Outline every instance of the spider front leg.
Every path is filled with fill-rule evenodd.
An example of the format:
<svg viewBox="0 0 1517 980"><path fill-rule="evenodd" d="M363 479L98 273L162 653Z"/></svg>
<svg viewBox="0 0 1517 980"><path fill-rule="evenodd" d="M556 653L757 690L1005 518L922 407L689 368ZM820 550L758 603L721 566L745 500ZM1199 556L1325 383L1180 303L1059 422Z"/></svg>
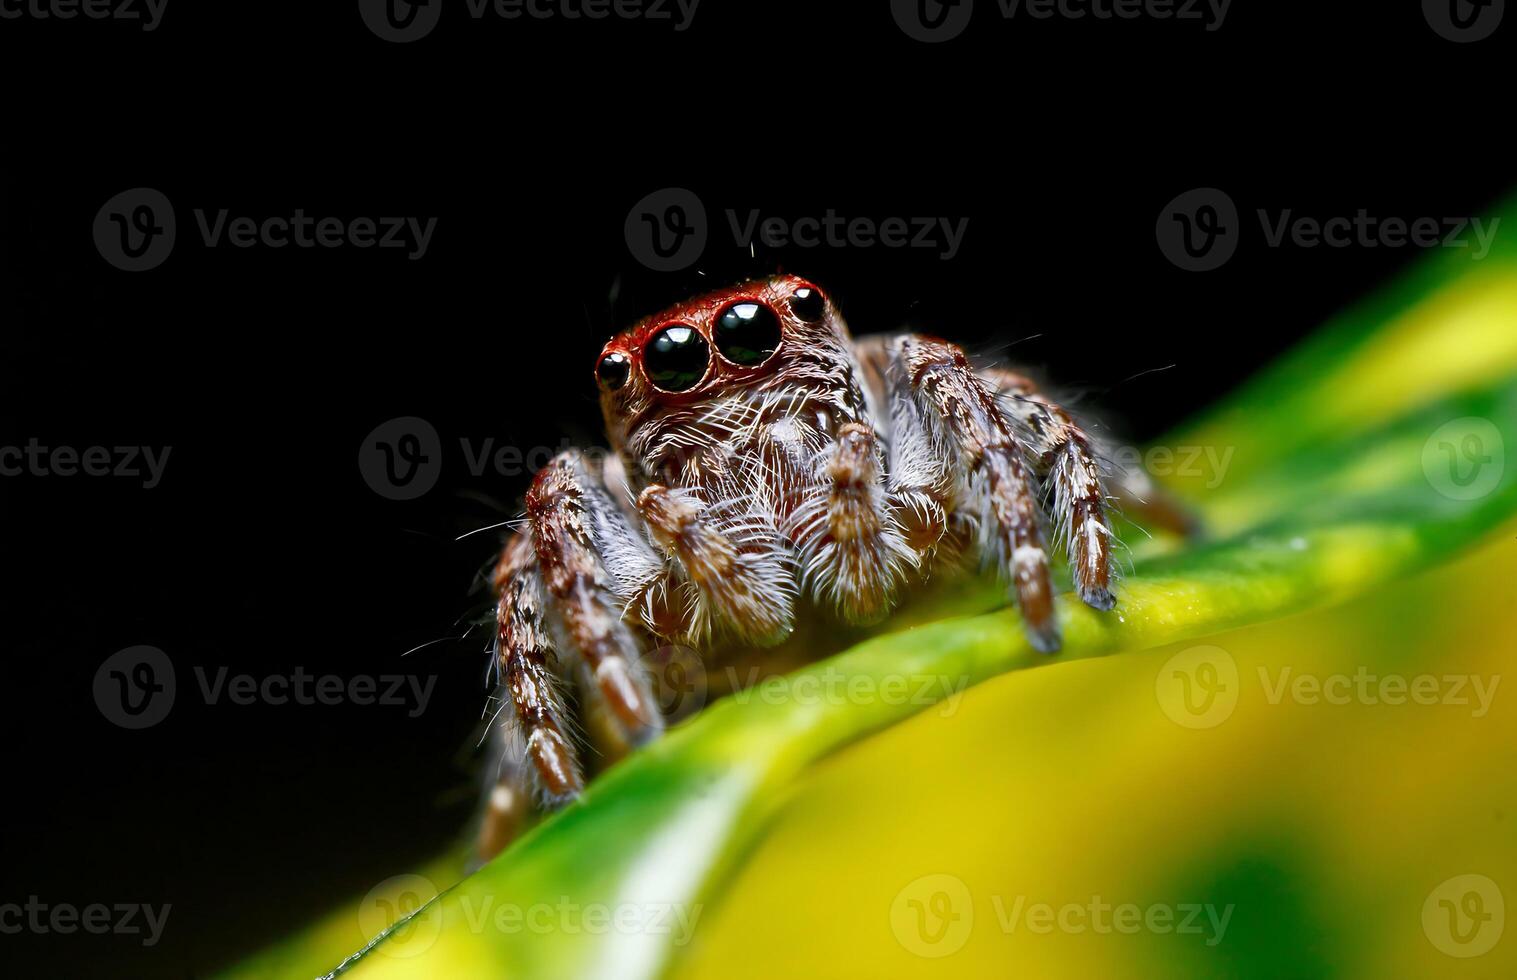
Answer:
<svg viewBox="0 0 1517 980"><path fill-rule="evenodd" d="M735 491L714 502L706 489L672 488L655 483L643 489L635 504L654 541L681 575L686 605L674 615L683 639L700 645L717 627L758 647L772 645L786 638L793 628L795 592L793 568L771 518ZM645 615L650 630L670 632Z"/></svg>
<svg viewBox="0 0 1517 980"><path fill-rule="evenodd" d="M485 768L486 782L483 800L483 812L478 826L475 847L475 864L490 860L518 836L534 811L532 763L519 723L495 723L492 718L489 734L489 761ZM509 693L502 689L501 696L509 699Z"/></svg>
<svg viewBox="0 0 1517 980"><path fill-rule="evenodd" d="M572 663L581 666L585 695L602 705L629 745L643 743L662 730L662 717L642 669L637 641L621 619L621 594L655 575L660 566L604 490L598 477L578 453L561 454L540 471L526 497L528 525L508 542L496 570L498 665L512 711L499 745L499 776L479 839L482 854L497 849L524 816L523 783L531 781L544 805L551 808L573 800L585 785L563 690L563 674Z"/></svg>
<svg viewBox="0 0 1517 980"><path fill-rule="evenodd" d="M889 613L906 569L919 565L918 552L910 547L897 517L898 503L889 496L883 477L883 451L874 429L857 421L841 425L832 444L818 455L811 491L785 525L803 563L803 578L811 594L829 601L841 618L858 626L877 622Z"/></svg>
<svg viewBox="0 0 1517 980"><path fill-rule="evenodd" d="M995 388L1000 406L1021 425L1030 442L1035 473L1052 496L1056 535L1065 539L1076 588L1083 601L1098 610L1110 610L1116 602L1110 588L1112 573L1112 532L1105 515L1105 492L1091 438L1061 406L1042 395L1028 378L1006 369L992 368L983 375Z"/></svg>
<svg viewBox="0 0 1517 980"><path fill-rule="evenodd" d="M581 455L571 451L554 458L537 476L525 500L538 567L554 614L550 620L568 653L581 659L587 673L587 692L599 697L630 745L640 745L661 732L664 723L644 670L639 643L621 617L627 595L656 574L660 564L642 543Z"/></svg>
<svg viewBox="0 0 1517 980"><path fill-rule="evenodd" d="M1029 639L1038 650L1051 653L1061 646L1054 614L1052 586L1037 497L1014 427L986 382L977 375L960 347L935 338L907 335L892 342L885 382L913 404L922 426L920 436L932 441L927 454L950 455L959 474L957 507L977 510L986 544L998 557L1002 570L1010 579ZM911 433L893 433L895 439Z"/></svg>
<svg viewBox="0 0 1517 980"><path fill-rule="evenodd" d="M529 527L511 537L493 575L498 596L496 644L497 664L509 704L501 709L510 713L491 734L491 756L494 763L494 779L475 846L481 861L494 856L515 836L532 808L527 786L535 786L543 803L551 807L575 798L583 787L583 777L573 737L556 657L546 620L548 601Z"/></svg>

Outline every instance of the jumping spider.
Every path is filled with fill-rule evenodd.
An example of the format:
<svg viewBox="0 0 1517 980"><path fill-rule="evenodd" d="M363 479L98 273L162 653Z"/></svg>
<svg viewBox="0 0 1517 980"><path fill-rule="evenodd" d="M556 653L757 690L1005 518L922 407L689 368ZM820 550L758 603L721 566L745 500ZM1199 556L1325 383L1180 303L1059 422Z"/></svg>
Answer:
<svg viewBox="0 0 1517 980"><path fill-rule="evenodd" d="M587 715L598 714L627 747L658 736L664 723L644 651L661 644L770 646L786 638L807 601L854 625L879 620L891 610L901 590L937 570L980 559L997 564L1017 604L1031 645L1046 653L1059 649L1045 523L1064 540L1078 597L1099 611L1112 609L1113 538L1094 440L1065 411L1020 374L999 367L977 372L961 347L934 337L913 334L852 339L839 311L816 285L783 274L708 293L643 320L607 342L595 369L612 454L603 462L577 451L564 452L538 472L525 499L527 519L506 545L496 568L498 666L508 704L496 732L499 767L478 847L486 858L506 844L535 796L548 809L576 798L585 783L566 693L575 675ZM1113 490L1137 500L1146 488L1120 485Z"/></svg>

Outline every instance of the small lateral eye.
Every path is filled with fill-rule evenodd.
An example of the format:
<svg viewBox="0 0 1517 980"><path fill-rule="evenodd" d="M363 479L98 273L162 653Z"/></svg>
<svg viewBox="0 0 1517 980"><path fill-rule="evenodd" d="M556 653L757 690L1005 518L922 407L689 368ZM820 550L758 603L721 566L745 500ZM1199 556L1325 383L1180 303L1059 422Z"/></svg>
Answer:
<svg viewBox="0 0 1517 980"><path fill-rule="evenodd" d="M709 361L709 348L704 338L694 327L676 323L663 328L644 347L643 364L649 380L658 388L667 392L679 392L694 387L705 375Z"/></svg>
<svg viewBox="0 0 1517 980"><path fill-rule="evenodd" d="M803 321L813 323L820 321L825 313L826 301L820 290L810 286L805 286L796 290L790 300L790 310Z"/></svg>
<svg viewBox="0 0 1517 980"><path fill-rule="evenodd" d="M742 366L757 365L767 360L779 346L782 338L780 325L777 317L769 307L756 301L743 301L728 306L716 317L713 334L718 349L729 361Z"/></svg>
<svg viewBox="0 0 1517 980"><path fill-rule="evenodd" d="M597 366L596 373L597 379L602 388L608 391L614 391L620 389L627 381L630 371L630 362L627 356L620 352L612 352L607 354L602 358Z"/></svg>

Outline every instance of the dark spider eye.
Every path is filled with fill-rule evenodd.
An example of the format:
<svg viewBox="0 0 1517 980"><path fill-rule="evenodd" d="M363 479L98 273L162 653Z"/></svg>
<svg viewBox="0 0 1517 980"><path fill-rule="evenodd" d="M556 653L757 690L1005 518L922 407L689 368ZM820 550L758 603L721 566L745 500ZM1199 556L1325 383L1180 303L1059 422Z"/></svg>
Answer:
<svg viewBox="0 0 1517 980"><path fill-rule="evenodd" d="M599 383L605 390L612 391L618 390L624 385L628 378L630 370L630 362L625 354L618 352L613 352L604 356L597 366L596 373Z"/></svg>
<svg viewBox="0 0 1517 980"><path fill-rule="evenodd" d="M801 320L812 323L820 321L824 316L826 303L825 299L818 289L809 286L800 288L795 292L790 301L790 308Z"/></svg>
<svg viewBox="0 0 1517 980"><path fill-rule="evenodd" d="M643 361L649 380L659 389L670 392L684 391L696 385L705 374L709 360L709 348L704 338L695 328L681 324L673 324L663 329L650 340L644 348Z"/></svg>
<svg viewBox="0 0 1517 980"><path fill-rule="evenodd" d="M768 359L779 346L781 339L781 328L777 317L765 304L746 300L732 305L721 312L715 320L714 338L719 351L729 360L738 365L749 366L758 364Z"/></svg>

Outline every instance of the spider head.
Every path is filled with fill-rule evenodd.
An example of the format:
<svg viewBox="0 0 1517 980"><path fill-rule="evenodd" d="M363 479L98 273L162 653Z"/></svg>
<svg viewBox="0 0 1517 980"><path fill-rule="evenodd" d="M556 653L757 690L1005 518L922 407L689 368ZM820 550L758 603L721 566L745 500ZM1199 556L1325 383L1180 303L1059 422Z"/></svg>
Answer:
<svg viewBox="0 0 1517 980"><path fill-rule="evenodd" d="M771 387L815 361L817 355L846 349L847 331L828 298L813 284L796 276L780 275L735 285L687 300L641 321L609 340L598 358L595 372L609 434L618 444L630 428L653 416L662 416L743 392Z"/></svg>

